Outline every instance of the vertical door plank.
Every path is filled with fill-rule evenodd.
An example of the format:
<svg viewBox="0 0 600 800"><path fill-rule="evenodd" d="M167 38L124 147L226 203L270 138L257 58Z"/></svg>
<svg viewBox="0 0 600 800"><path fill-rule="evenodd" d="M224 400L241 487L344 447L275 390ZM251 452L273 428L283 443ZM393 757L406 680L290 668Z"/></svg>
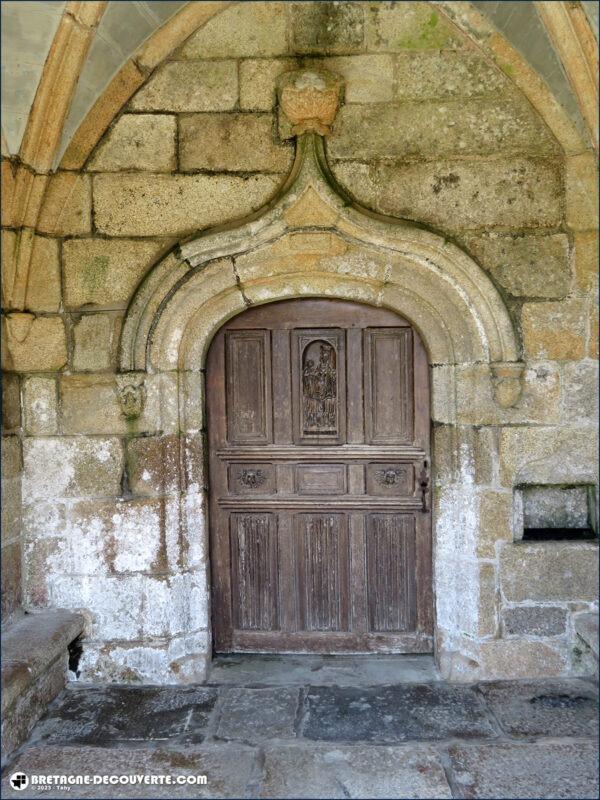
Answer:
<svg viewBox="0 0 600 800"><path fill-rule="evenodd" d="M364 443L364 411L363 388L363 337L361 328L349 328L347 332L347 423L348 431L347 442L352 443Z"/></svg>
<svg viewBox="0 0 600 800"><path fill-rule="evenodd" d="M274 442L278 444L292 444L291 370L290 355L290 331L275 329L272 332L272 364L274 393L273 402L273 412Z"/></svg>
<svg viewBox="0 0 600 800"><path fill-rule="evenodd" d="M365 542L365 514L355 513L350 516L350 539L351 561L350 595L351 601L351 627L353 632L363 634L367 631L366 579Z"/></svg>

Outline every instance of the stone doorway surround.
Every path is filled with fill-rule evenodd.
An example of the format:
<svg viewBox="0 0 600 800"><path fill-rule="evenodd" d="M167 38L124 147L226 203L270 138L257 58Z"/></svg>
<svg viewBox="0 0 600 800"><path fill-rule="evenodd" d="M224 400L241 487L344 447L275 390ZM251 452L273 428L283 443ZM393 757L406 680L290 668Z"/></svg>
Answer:
<svg viewBox="0 0 600 800"><path fill-rule="evenodd" d="M478 426L526 421L536 388L528 386L517 338L501 295L479 266L453 243L415 224L378 215L357 206L337 184L328 167L324 139L337 109L342 82L330 73L286 73L279 86L280 103L298 140L295 164L281 191L266 207L237 224L211 230L179 246L151 270L133 298L123 326L118 380L123 407L133 436L140 416L157 415L162 427L177 430L176 481L179 488L168 535L185 542L186 562L168 589L174 594L186 593L187 627L176 648L169 650L166 681L200 679L211 656L206 495L205 487L204 386L205 357L214 333L229 319L252 305L304 297L338 298L394 310L417 328L426 347L430 361L433 423L435 653L442 677L460 681L487 677L561 673L567 670L566 656L554 649L522 639L498 639L496 538L513 539L509 519L512 507L511 478L497 482L497 442L493 432ZM500 531L486 532L481 520L484 513L506 521ZM483 494L477 484L490 487Z"/></svg>

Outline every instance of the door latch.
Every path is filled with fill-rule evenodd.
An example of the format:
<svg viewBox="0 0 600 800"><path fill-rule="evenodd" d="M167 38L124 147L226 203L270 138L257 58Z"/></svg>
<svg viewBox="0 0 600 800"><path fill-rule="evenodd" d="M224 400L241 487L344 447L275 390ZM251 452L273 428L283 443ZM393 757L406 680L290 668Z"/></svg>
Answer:
<svg viewBox="0 0 600 800"><path fill-rule="evenodd" d="M427 459L424 459L423 467L419 475L419 484L422 495L422 512L425 513L429 511L428 504L428 498L430 478L429 469L429 463Z"/></svg>

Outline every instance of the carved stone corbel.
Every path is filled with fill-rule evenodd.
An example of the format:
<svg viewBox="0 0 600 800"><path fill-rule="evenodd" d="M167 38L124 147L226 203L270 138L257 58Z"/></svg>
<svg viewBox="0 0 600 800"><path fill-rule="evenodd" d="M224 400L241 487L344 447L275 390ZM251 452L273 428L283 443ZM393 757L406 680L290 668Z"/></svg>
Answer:
<svg viewBox="0 0 600 800"><path fill-rule="evenodd" d="M116 376L117 386L117 391L122 415L127 419L137 419L142 413L144 408L146 393L144 382L144 375L139 373L130 373Z"/></svg>
<svg viewBox="0 0 600 800"><path fill-rule="evenodd" d="M330 133L330 127L337 113L343 83L340 77L324 70L301 70L284 73L280 78L278 84L278 96L281 109L292 125L292 135L298 135L312 131L324 136Z"/></svg>
<svg viewBox="0 0 600 800"><path fill-rule="evenodd" d="M521 398L523 387L524 364L517 362L506 362L504 363L494 363L490 365L492 377L493 391L495 401L500 407L507 408L514 407Z"/></svg>

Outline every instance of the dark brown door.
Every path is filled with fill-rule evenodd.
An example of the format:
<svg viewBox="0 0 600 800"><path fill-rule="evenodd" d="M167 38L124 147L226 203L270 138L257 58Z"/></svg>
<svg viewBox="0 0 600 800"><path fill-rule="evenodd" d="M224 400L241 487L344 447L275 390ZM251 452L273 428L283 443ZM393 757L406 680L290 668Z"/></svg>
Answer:
<svg viewBox="0 0 600 800"><path fill-rule="evenodd" d="M210 453L210 513L214 640L216 652L427 652L432 650L431 522L428 494L429 452L429 395L427 357L419 338L408 323L391 312L342 301L300 300L261 306L241 314L223 327L212 342L207 365L208 426Z"/></svg>

